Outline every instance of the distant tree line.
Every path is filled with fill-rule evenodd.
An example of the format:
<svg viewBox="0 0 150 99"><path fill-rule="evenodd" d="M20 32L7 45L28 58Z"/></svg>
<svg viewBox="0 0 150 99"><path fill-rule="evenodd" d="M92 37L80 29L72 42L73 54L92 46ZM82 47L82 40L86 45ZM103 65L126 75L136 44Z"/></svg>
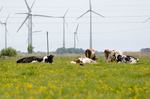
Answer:
<svg viewBox="0 0 150 99"><path fill-rule="evenodd" d="M142 47L141 52L150 52L150 48L143 48Z"/></svg>
<svg viewBox="0 0 150 99"><path fill-rule="evenodd" d="M71 54L76 53L74 54L84 53L84 50L81 48L57 48L56 53L59 54L64 54L68 53Z"/></svg>

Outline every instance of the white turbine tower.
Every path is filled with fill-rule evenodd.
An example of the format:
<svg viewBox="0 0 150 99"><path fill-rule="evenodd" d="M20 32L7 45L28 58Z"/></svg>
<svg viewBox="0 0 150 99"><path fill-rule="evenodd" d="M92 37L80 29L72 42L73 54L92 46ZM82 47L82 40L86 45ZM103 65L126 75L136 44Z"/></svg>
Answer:
<svg viewBox="0 0 150 99"><path fill-rule="evenodd" d="M80 16L79 15L78 19L84 16L85 14L90 13L90 42L89 47L92 48L92 13L93 13L99 16L104 17L104 16L92 10L92 7L91 0L89 0L89 10L88 10Z"/></svg>
<svg viewBox="0 0 150 99"><path fill-rule="evenodd" d="M19 14L23 14L27 15L25 19L22 23L20 27L18 28L17 32L19 32L19 31L28 19L28 47L31 46L32 48L32 32L33 34L32 27L33 24L32 23L32 18L33 16L42 17L46 17L44 16L46 15L34 14L32 12L33 5L34 5L36 0L34 0L34 1L31 6L31 8L29 5L26 0L24 0L27 8L28 10L28 12L26 13L16 13ZM45 16L47 17L51 17L53 16ZM32 52L31 51L31 53L32 53Z"/></svg>
<svg viewBox="0 0 150 99"><path fill-rule="evenodd" d="M4 26L5 30L5 50L7 47L7 35L8 31L7 27L7 23L9 16L9 14L4 22L1 22L0 20L0 24Z"/></svg>
<svg viewBox="0 0 150 99"><path fill-rule="evenodd" d="M78 24L74 33L74 48L76 48L76 43L78 40L78 35L77 35L79 24Z"/></svg>

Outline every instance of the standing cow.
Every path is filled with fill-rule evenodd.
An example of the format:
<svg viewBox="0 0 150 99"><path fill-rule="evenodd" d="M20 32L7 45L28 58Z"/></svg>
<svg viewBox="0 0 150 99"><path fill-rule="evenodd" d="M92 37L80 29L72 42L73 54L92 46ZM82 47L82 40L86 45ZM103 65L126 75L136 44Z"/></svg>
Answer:
<svg viewBox="0 0 150 99"><path fill-rule="evenodd" d="M85 55L86 57L91 59L95 61L96 59L95 50L93 49L86 49L85 51Z"/></svg>

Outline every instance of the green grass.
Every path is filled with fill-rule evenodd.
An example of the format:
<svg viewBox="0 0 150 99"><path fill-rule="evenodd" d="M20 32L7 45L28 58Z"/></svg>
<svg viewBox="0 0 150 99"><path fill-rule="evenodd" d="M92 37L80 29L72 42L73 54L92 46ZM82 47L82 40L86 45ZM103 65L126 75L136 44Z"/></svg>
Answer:
<svg viewBox="0 0 150 99"><path fill-rule="evenodd" d="M77 57L61 56L56 56L53 64L40 63L28 64L15 64L16 58L0 59L0 99L8 98L13 99L11 98L24 99L46 99L44 98L51 99L107 99L145 99L150 99L150 57L140 57L140 63L132 65L130 64L105 63L104 59L99 55L98 64L89 64L82 66L78 65L70 64L70 61Z"/></svg>

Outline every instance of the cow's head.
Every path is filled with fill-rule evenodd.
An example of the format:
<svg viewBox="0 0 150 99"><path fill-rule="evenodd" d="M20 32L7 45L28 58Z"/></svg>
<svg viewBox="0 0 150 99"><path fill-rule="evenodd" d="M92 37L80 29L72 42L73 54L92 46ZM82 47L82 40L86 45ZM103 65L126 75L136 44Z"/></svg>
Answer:
<svg viewBox="0 0 150 99"><path fill-rule="evenodd" d="M54 55L50 55L46 57L48 58L45 59L45 62L50 63L54 62L53 61L53 59Z"/></svg>
<svg viewBox="0 0 150 99"><path fill-rule="evenodd" d="M105 59L108 60L108 58L111 53L111 52L109 49L105 49L104 51Z"/></svg>

